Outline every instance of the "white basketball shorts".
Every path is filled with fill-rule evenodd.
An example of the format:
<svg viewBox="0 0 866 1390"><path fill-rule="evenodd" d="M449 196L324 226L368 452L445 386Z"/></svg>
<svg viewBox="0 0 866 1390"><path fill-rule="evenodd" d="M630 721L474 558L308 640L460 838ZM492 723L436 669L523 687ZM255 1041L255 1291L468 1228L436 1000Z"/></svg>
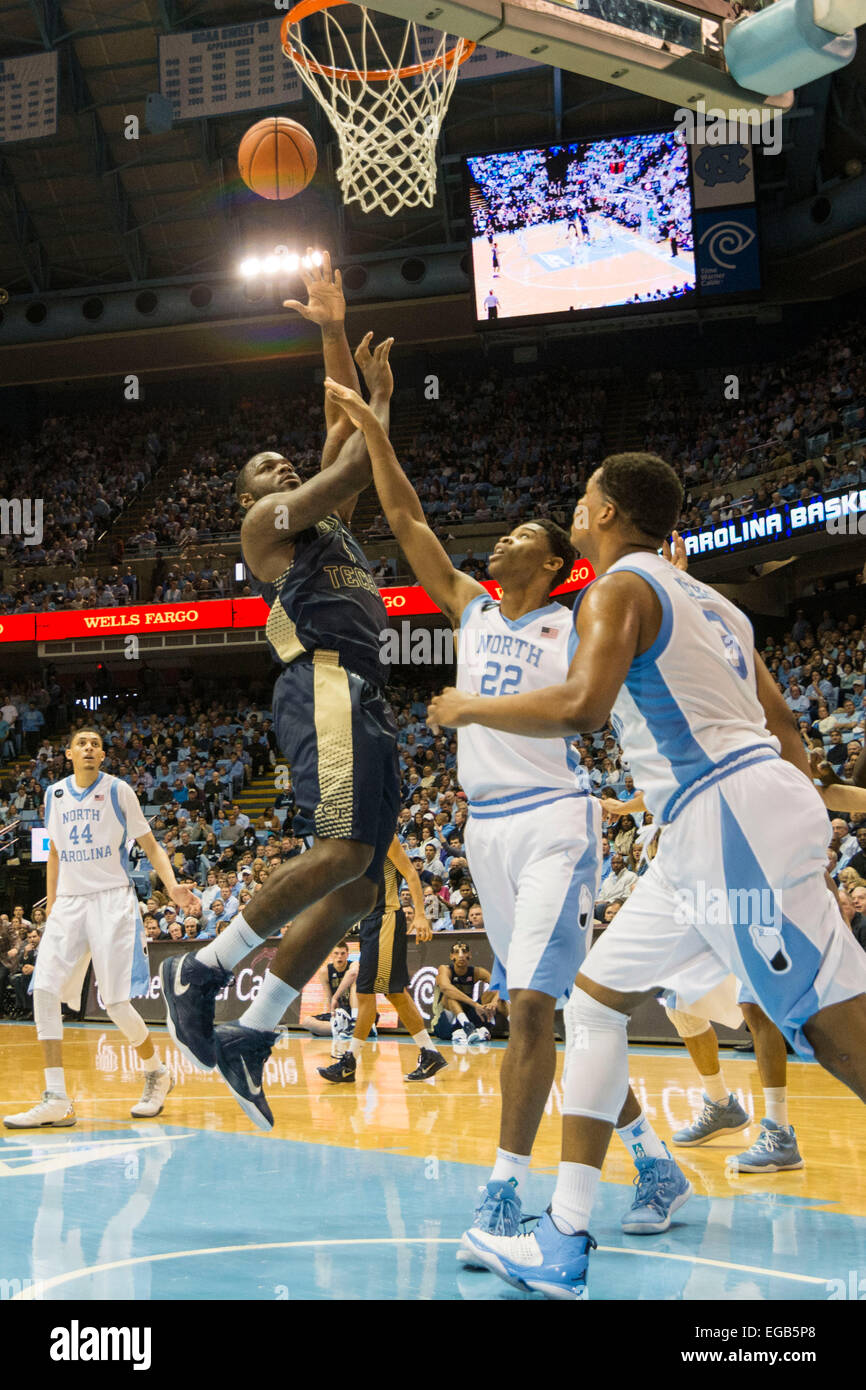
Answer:
<svg viewBox="0 0 866 1390"><path fill-rule="evenodd" d="M485 929L495 954L505 967L507 990L530 988L563 1000L567 999L591 939L594 905L600 885L601 807L591 795L565 793L562 797L522 810L514 809L514 801L474 803L465 832L466 855L483 910Z"/></svg>
<svg viewBox="0 0 866 1390"><path fill-rule="evenodd" d="M32 977L32 989L42 989L66 999L77 1007L78 1000L68 999L67 987L72 977L82 980L81 966L91 956L94 972L103 1001L108 1004L120 1003L146 993L150 982L144 930L135 893L131 885L82 896L58 896L46 925Z"/></svg>
<svg viewBox="0 0 866 1390"><path fill-rule="evenodd" d="M740 999L758 1003L803 1057L813 1055L801 1026L823 1007L866 992L866 956L843 921L825 879L829 825L826 810L816 790L791 764L775 757L710 783L662 833L657 857L584 963L583 973L597 983L625 994L663 988L675 990L681 1010L714 989L731 972L743 983Z"/></svg>

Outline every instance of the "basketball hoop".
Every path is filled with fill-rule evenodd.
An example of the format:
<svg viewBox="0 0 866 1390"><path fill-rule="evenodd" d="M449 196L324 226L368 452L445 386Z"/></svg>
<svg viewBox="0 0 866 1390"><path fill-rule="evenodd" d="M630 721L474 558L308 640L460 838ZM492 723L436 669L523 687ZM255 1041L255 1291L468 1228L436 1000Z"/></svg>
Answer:
<svg viewBox="0 0 866 1390"><path fill-rule="evenodd" d="M366 6L352 6L361 12L361 31L350 37L330 11L349 0L300 0L282 21L281 37L284 54L293 62L299 76L328 115L338 138L342 162L336 173L345 203L358 202L366 213L378 208L391 217L403 207L432 206L436 190L436 145L460 67L474 52L475 42L459 39L448 49L448 34L442 33L431 59L407 63L406 58L422 52L418 25L407 20L395 61L391 60ZM301 35L301 21L315 14L321 15L329 62L320 61Z"/></svg>

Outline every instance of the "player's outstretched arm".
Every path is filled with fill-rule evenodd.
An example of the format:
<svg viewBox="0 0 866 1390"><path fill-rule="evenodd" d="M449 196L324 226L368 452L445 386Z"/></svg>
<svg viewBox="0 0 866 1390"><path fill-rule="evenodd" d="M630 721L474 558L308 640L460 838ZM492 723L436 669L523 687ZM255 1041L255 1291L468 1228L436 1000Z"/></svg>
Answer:
<svg viewBox="0 0 866 1390"><path fill-rule="evenodd" d="M387 435L390 427L390 403L394 385L389 359L393 338L384 339L372 353L369 347L373 334L368 332L356 350L355 359L363 374L370 396L369 406ZM331 440L341 441L341 459L361 459L367 463L365 488L372 479L367 443L362 431L356 429L340 406L325 393L325 410L328 432L321 468L327 468L326 456ZM337 510L345 525L350 525L359 494L358 492Z"/></svg>
<svg viewBox="0 0 866 1390"><path fill-rule="evenodd" d="M388 850L388 857L398 872L405 880L411 896L414 910L414 928L417 941L424 942L432 939L432 928L426 916L423 892L419 876L398 838L395 836Z"/></svg>
<svg viewBox="0 0 866 1390"><path fill-rule="evenodd" d="M297 300L284 300L284 307L294 310L309 322L315 323L321 330L325 374L358 391L359 383L355 365L345 332L345 302L340 269L332 269L329 252L324 252L320 266L301 267L300 274L307 292L307 304ZM327 433L320 466L325 469L335 462L342 447L353 431L336 412L330 419L326 408ZM307 247L307 259L312 259L313 249Z"/></svg>
<svg viewBox="0 0 866 1390"><path fill-rule="evenodd" d="M458 571L426 522L419 499L398 461L385 432L370 409L357 394L333 381L326 381L328 396L340 405L355 426L363 431L366 438L374 480L386 517L395 537L406 555L418 580L450 620L456 625L470 599L486 592L481 584Z"/></svg>
<svg viewBox="0 0 866 1390"><path fill-rule="evenodd" d="M520 695L492 697L470 695L451 688L432 700L428 712L428 724L435 727L461 727L475 723L506 732L541 738L560 737L598 730L604 725L640 645L642 631L648 635L652 621L658 627L657 601L649 586L634 573L614 573L597 580L586 592L578 610L577 629L580 641L564 684Z"/></svg>
<svg viewBox="0 0 866 1390"><path fill-rule="evenodd" d="M620 801L614 798L601 798L601 806L604 813L616 816L620 816L646 812L646 806L643 792L639 792L628 801Z"/></svg>

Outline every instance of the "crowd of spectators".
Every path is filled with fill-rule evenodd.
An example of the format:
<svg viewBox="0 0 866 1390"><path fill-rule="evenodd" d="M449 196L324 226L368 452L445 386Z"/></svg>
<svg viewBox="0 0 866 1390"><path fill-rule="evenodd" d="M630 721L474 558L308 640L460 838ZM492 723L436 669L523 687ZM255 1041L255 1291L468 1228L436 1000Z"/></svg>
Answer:
<svg viewBox="0 0 866 1390"><path fill-rule="evenodd" d="M239 514L234 489L236 475L243 462L255 452L273 450L291 458L302 475L318 466L325 426L321 392L292 392L289 405L285 393L242 400L230 413L214 424L212 438L195 451L191 465L171 480L169 489L141 520L140 527L127 543L128 550L144 554L158 547L175 547L183 550L198 543L239 533Z"/></svg>
<svg viewBox="0 0 866 1390"><path fill-rule="evenodd" d="M0 446L0 498L26 500L32 509L25 513L26 535L11 529L0 536L0 562L21 566L80 564L93 549L97 539L139 494L158 467L172 459L187 437L198 412L189 406L146 409L133 405L126 411L47 417L31 438L5 440ZM38 502L42 513L33 509Z"/></svg>
<svg viewBox="0 0 866 1390"><path fill-rule="evenodd" d="M560 368L504 380L497 372L456 386L446 401L430 402L424 428L417 433L401 460L419 495L428 523L443 538L455 526L469 522L502 521L511 527L528 517L550 517L562 523L569 516L584 475L600 461L604 450L602 427L606 397L603 387L576 384L572 370ZM382 514L377 515L365 535L369 540L389 533Z"/></svg>
<svg viewBox="0 0 866 1390"><path fill-rule="evenodd" d="M740 401L726 399L718 378L703 381L684 371L654 371L649 378L650 400L646 418L645 446L666 458L678 471L687 490L681 524L684 529L748 515L761 508L840 489L866 486L866 326L856 321L819 338L783 361L743 367L735 372Z"/></svg>
<svg viewBox="0 0 866 1390"><path fill-rule="evenodd" d="M284 395L244 400L213 425L212 441L201 445L138 524L120 564L96 570L87 560L95 538L134 497L156 467L171 460L195 417L185 410L180 423L167 409L114 418L70 417L48 419L36 439L4 447L0 455L0 496L43 493L43 541L32 547L17 536L0 537L0 562L7 560L0 584L0 615L67 608L115 607L138 601L175 602L235 592L230 554L208 554L209 542L238 536L240 519L233 490L238 465L256 449L271 448L290 455L302 472L316 468L324 427L320 395L312 391L293 395L290 413ZM682 370L652 371L640 445L669 458L687 488L679 529L724 524L769 507L827 492L866 487L866 326L856 321L813 341L782 361L737 368L738 398L730 400L718 378L702 378ZM489 522L512 526L533 515L566 522L589 473L607 452L609 393L601 385L581 384L572 365L506 376L495 370L463 377L444 399L426 402L422 425L400 452L431 525L444 540L461 526ZM137 579L126 554L147 558L167 548L146 585ZM371 545L390 534L381 512L360 533ZM69 578L56 577L60 565L71 567Z"/></svg>

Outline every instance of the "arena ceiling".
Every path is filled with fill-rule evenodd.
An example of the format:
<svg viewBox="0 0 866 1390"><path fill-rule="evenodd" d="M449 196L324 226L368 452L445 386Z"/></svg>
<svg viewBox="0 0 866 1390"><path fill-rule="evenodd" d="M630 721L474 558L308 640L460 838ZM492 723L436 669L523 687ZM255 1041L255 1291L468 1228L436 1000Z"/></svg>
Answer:
<svg viewBox="0 0 866 1390"><path fill-rule="evenodd" d="M57 136L0 146L0 283L12 296L48 296L231 276L244 247L263 237L329 246L342 260L466 246L459 156L462 152L647 126L671 117L671 107L546 66L491 80L459 82L443 134L444 183L435 206L391 219L344 209L333 178L336 144L324 118L310 101L287 109L314 133L320 152L320 176L301 198L273 206L247 192L237 176L236 153L240 137L256 116L250 112L181 122L165 135L148 134L143 120L146 96L159 91L158 42L160 34L273 17L274 8L263 0L0 0L0 59L58 49L61 81ZM786 119L785 148L761 194L768 206L810 198L866 160L866 110L862 48L854 65L800 93L794 115ZM791 283L802 288L823 269L822 296L866 284L866 232L862 227L839 238L829 276L827 249L790 264ZM124 138L124 118L138 114L142 130L138 142ZM784 247L776 257L784 272Z"/></svg>

